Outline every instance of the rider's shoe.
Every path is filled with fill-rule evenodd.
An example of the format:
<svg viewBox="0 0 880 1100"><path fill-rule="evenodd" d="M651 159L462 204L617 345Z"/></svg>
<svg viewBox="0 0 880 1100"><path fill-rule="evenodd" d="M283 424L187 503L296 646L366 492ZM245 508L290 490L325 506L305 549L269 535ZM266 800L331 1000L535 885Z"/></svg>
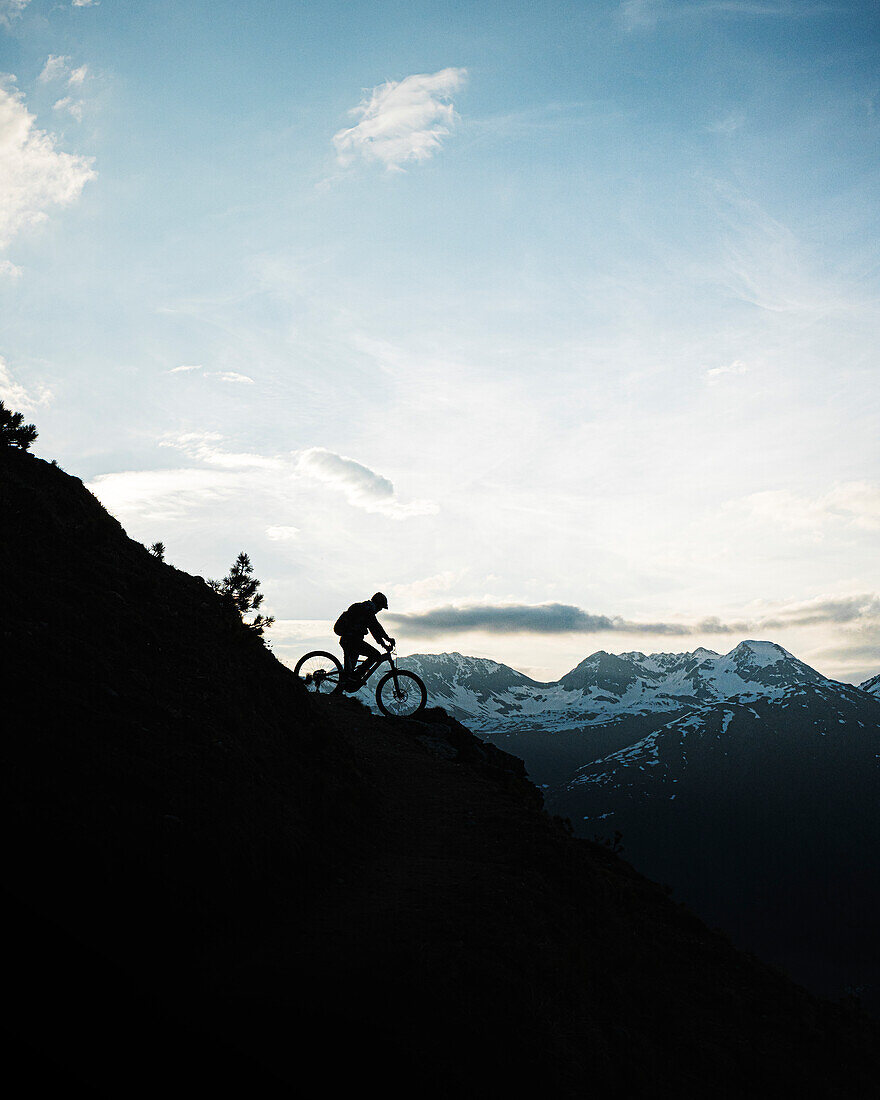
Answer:
<svg viewBox="0 0 880 1100"><path fill-rule="evenodd" d="M357 692L361 686L360 682L356 678L350 677L344 677L341 682L341 690L345 693L350 693Z"/></svg>

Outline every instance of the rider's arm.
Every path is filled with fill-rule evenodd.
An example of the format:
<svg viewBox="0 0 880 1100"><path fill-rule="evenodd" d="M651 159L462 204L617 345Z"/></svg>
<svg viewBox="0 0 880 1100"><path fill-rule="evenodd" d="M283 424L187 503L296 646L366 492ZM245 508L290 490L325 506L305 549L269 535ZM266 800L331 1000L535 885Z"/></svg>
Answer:
<svg viewBox="0 0 880 1100"><path fill-rule="evenodd" d="M393 639L389 637L382 627L375 615L374 615L371 622L368 623L368 628L373 637L380 645L393 643Z"/></svg>

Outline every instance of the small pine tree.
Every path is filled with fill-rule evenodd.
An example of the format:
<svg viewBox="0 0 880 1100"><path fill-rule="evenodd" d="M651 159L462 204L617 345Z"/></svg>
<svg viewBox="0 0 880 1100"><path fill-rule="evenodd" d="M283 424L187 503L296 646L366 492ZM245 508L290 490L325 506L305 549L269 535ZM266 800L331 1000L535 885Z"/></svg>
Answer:
<svg viewBox="0 0 880 1100"><path fill-rule="evenodd" d="M19 412L14 413L5 407L4 403L0 399L0 443L5 446L21 448L26 451L39 435L34 424L23 424L23 414Z"/></svg>
<svg viewBox="0 0 880 1100"><path fill-rule="evenodd" d="M164 562L165 548L164 543L157 541L149 547L150 553L154 555L159 561Z"/></svg>
<svg viewBox="0 0 880 1100"><path fill-rule="evenodd" d="M257 612L265 595L258 592L260 581L253 576L253 567L246 552L241 552L232 566L228 575L221 581L209 580L208 585L235 608L245 625L260 636L275 622L274 617L257 613L254 619L248 622L244 616L252 611Z"/></svg>

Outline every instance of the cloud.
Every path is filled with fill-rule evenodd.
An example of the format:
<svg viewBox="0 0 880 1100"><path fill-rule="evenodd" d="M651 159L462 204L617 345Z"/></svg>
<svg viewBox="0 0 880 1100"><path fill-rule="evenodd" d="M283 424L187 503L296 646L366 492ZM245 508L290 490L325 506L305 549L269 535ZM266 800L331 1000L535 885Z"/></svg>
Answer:
<svg viewBox="0 0 880 1100"><path fill-rule="evenodd" d="M69 56L63 55L52 55L50 54L38 78L39 82L46 83L64 78L69 71Z"/></svg>
<svg viewBox="0 0 880 1100"><path fill-rule="evenodd" d="M15 279L19 278L22 273L22 269L8 260L0 260L0 277L4 278Z"/></svg>
<svg viewBox="0 0 880 1100"><path fill-rule="evenodd" d="M768 629L825 624L831 624L864 627L880 626L880 596L871 593L852 596L832 598L823 597L784 609L778 617L762 619L760 624Z"/></svg>
<svg viewBox="0 0 880 1100"><path fill-rule="evenodd" d="M390 170L401 170L405 163L426 161L440 148L442 141L451 132L456 116L450 99L465 81L466 69L447 68L436 73L411 75L398 82L390 81L375 87L350 114L360 119L354 127L339 131L333 139L339 163L346 167L358 159L380 163Z"/></svg>
<svg viewBox="0 0 880 1100"><path fill-rule="evenodd" d="M271 455L228 450L221 435L211 432L195 432L165 437L159 445L179 452L189 461L187 466L175 470L131 471L101 475L89 486L109 509L150 518L163 515L181 516L218 496L236 493L250 501L270 499L274 517L280 508L291 509L297 501L314 497L314 481L343 494L351 506L399 520L436 511L435 505L421 501L406 503L400 501L391 482L357 462L321 448ZM263 528L268 539L281 541L295 538L299 531L293 526L267 523Z"/></svg>
<svg viewBox="0 0 880 1100"><path fill-rule="evenodd" d="M28 4L30 0L0 0L0 25L8 26L17 18L21 15Z"/></svg>
<svg viewBox="0 0 880 1100"><path fill-rule="evenodd" d="M10 84L0 85L0 247L4 247L23 228L46 220L46 207L69 205L79 197L85 184L96 177L92 158L57 151L54 136L34 127L34 118L24 105L22 95Z"/></svg>
<svg viewBox="0 0 880 1100"><path fill-rule="evenodd" d="M130 515L135 512L141 519L163 520L181 518L198 506L226 499L241 487L242 481L239 473L212 469L181 468L177 469L150 471L124 471L97 476L86 486L112 514Z"/></svg>
<svg viewBox="0 0 880 1100"><path fill-rule="evenodd" d="M253 379L248 376L235 372L207 372L206 377L215 377L226 382L251 385L255 384Z"/></svg>
<svg viewBox="0 0 880 1100"><path fill-rule="evenodd" d="M300 533L300 529L293 526L271 526L266 528L265 533L267 538L274 541L288 541L297 539Z"/></svg>
<svg viewBox="0 0 880 1100"><path fill-rule="evenodd" d="M254 380L249 376L237 372L229 371L205 371L204 377L216 378L224 382L251 385L255 384ZM169 369L164 373L180 373L204 371L203 365L198 364L186 365L182 365Z"/></svg>
<svg viewBox="0 0 880 1100"><path fill-rule="evenodd" d="M749 372L751 368L741 360L735 360L726 365L709 369L705 373L705 377L710 384L716 383L725 376L730 375L740 375Z"/></svg>
<svg viewBox="0 0 880 1100"><path fill-rule="evenodd" d="M188 458L206 463L211 466L237 470L258 469L284 470L285 460L278 457L261 455L249 452L230 452L219 446L223 437L217 433L203 432L196 432L173 436L161 441L159 445L163 447L171 447L182 452Z"/></svg>
<svg viewBox="0 0 880 1100"><path fill-rule="evenodd" d="M768 490L749 495L726 506L728 511L746 513L749 517L763 521L770 520L774 525L793 530L810 531L816 538L822 538L829 527L835 534L846 529L875 531L880 529L880 484L866 481L838 483L824 493L814 496L800 495L787 490Z"/></svg>
<svg viewBox="0 0 880 1100"><path fill-rule="evenodd" d="M518 604L455 606L449 605L411 614L389 614L388 618L412 634L425 635L479 631L500 634L525 633L550 634L591 634L611 632L660 636L677 636L743 634L822 624L844 624L862 628L880 626L880 596L871 594L842 598L824 598L779 609L775 615L749 620L725 622L713 616L691 623L632 621L619 616L592 613L575 606L558 603L531 605Z"/></svg>
<svg viewBox="0 0 880 1100"><path fill-rule="evenodd" d="M377 512L399 519L414 515L430 514L437 511L436 505L425 501L403 504L397 499L393 482L358 462L317 446L300 453L297 465L298 472L321 481L334 490L343 493L350 504L369 512Z"/></svg>
<svg viewBox="0 0 880 1100"><path fill-rule="evenodd" d="M68 96L59 100L53 105L53 109L57 111L65 111L78 121L82 121L83 113L83 101L79 100L74 100L72 97Z"/></svg>
<svg viewBox="0 0 880 1100"><path fill-rule="evenodd" d="M14 380L4 359L0 355L0 398L14 411L29 412L39 407L49 404L53 397L52 391L44 385L40 385L36 393L31 392Z"/></svg>
<svg viewBox="0 0 880 1100"><path fill-rule="evenodd" d="M38 82L45 83L63 80L71 87L78 87L83 84L88 72L88 66L84 64L73 70L70 66L70 57L66 55L49 55L38 78Z"/></svg>
<svg viewBox="0 0 880 1100"><path fill-rule="evenodd" d="M72 6L81 8L84 7L97 6L100 0L72 0Z"/></svg>
<svg viewBox="0 0 880 1100"><path fill-rule="evenodd" d="M478 630L494 633L530 633L551 634L620 632L662 635L687 635L697 633L731 633L742 628L742 624L723 624L715 620L706 620L700 624L654 623L634 623L619 617L591 613L572 605L550 603L538 605L507 604L503 605L478 605L466 607L445 606L419 613L387 616L415 635Z"/></svg>
<svg viewBox="0 0 880 1100"><path fill-rule="evenodd" d="M624 29L630 32L652 28L662 20L719 15L750 17L786 17L819 14L835 10L831 5L787 2L783 0L704 0L692 3L670 3L666 0L622 0L619 9L619 16Z"/></svg>

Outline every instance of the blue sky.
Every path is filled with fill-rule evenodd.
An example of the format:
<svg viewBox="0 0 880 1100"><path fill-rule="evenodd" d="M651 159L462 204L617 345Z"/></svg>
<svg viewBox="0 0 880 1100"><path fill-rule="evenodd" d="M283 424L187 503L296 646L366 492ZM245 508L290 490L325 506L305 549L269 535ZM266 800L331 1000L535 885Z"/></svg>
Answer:
<svg viewBox="0 0 880 1100"><path fill-rule="evenodd" d="M284 660L319 642L342 607L380 587L388 593L402 651L454 649L504 660L537 676L556 677L592 650L730 649L744 636L772 637L829 675L856 680L880 670L880 456L878 452L880 12L872 3L813 4L730 0L520 4L0 1L0 393L39 425L38 453L81 477L139 541L163 540L172 563L203 576L221 576L241 548L249 551L276 619L274 649Z"/></svg>

